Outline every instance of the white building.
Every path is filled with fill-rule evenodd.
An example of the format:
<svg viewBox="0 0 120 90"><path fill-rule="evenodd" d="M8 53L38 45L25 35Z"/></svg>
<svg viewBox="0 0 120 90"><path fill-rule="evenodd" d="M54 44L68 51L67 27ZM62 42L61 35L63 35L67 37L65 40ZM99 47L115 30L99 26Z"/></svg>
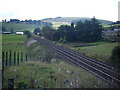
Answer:
<svg viewBox="0 0 120 90"><path fill-rule="evenodd" d="M25 33L23 32L16 32L17 35L23 35Z"/></svg>

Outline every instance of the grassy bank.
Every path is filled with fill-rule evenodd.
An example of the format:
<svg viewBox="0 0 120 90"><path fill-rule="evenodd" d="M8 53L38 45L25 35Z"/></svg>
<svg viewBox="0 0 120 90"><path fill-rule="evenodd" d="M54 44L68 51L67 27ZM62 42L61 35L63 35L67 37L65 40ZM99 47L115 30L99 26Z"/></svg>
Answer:
<svg viewBox="0 0 120 90"><path fill-rule="evenodd" d="M110 58L112 51L115 46L120 45L116 42L117 43L103 42L95 42L91 43L67 43L63 45L59 44L57 44L67 48L74 50L81 53L85 55L93 58L99 60L106 62L111 64Z"/></svg>
<svg viewBox="0 0 120 90"><path fill-rule="evenodd" d="M49 50L44 46L41 45L37 43L35 43L33 44L27 48L29 56L28 57L29 62L24 62L22 63L18 66L5 67L4 74L4 87L8 87L7 84L9 82L7 82L9 78L14 78L15 82L15 87L18 88L22 87L21 85L25 86L27 88L79 88L100 88L98 87L102 88L109 87L109 85L103 81L99 79L99 78L92 74L87 71L84 70L79 67L74 65L74 64L67 62L66 62L63 60L58 56L54 53Z"/></svg>
<svg viewBox="0 0 120 90"><path fill-rule="evenodd" d="M106 84L106 83L102 81L95 76L88 72L76 66L68 64L64 62L61 62L57 63L53 62L50 64L39 62L35 62L29 61L31 62L22 63L18 66L13 67L9 67L5 68L4 73L5 80L4 81L4 87L8 87L7 84L8 77L9 78L14 78L15 82L15 84L16 88L20 88L20 83L21 83L27 88L76 88L74 87L83 88L105 88L110 86Z"/></svg>

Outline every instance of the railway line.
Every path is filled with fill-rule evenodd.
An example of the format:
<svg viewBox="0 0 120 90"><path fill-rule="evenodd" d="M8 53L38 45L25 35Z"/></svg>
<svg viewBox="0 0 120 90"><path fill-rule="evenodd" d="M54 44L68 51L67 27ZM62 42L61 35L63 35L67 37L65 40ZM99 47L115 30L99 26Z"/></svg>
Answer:
<svg viewBox="0 0 120 90"><path fill-rule="evenodd" d="M106 81L112 85L114 87L120 88L120 70L119 70L113 66L97 60L93 59L89 57L87 57L77 52L64 48L60 46L54 45L56 44L51 43L46 40L33 36L33 38L39 42L40 43L46 46L54 52L56 53L66 60L67 60L79 66L88 71L89 71L97 76L102 79Z"/></svg>

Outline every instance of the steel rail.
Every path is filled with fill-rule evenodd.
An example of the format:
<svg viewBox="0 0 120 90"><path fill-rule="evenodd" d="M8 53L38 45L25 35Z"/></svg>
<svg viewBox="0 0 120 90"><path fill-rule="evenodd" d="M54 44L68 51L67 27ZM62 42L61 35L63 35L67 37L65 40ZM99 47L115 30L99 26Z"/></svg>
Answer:
<svg viewBox="0 0 120 90"><path fill-rule="evenodd" d="M119 73L114 72L109 70L109 69L107 68L111 66L108 65L104 65L104 63L103 64L101 62L96 64L94 59L88 58L84 57L86 56L80 55L82 56L76 55L77 54L73 52L75 51L72 52L72 51L59 46L57 46L45 40L39 38L39 39L35 37L34 38L40 42L40 43L45 45L51 49L55 52L61 54L66 58L69 58L69 60L78 65L89 71L93 73L99 77L105 80L113 83L113 85L120 88L120 78L116 77L113 76L118 75L119 77ZM92 63L91 64L91 65L88 64ZM103 65L102 67L101 65L102 65ZM107 66L106 68L105 66L106 66ZM105 70L102 70L103 69Z"/></svg>

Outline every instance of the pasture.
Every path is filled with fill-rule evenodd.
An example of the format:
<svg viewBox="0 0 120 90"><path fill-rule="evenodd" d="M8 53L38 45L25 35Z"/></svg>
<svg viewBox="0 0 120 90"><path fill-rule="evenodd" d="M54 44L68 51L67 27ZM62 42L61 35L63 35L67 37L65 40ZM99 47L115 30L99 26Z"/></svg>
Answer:
<svg viewBox="0 0 120 90"><path fill-rule="evenodd" d="M26 46L25 45L25 41L27 40L25 35L21 35L11 34L3 34L2 37L2 50L5 51L13 50L14 51L25 51Z"/></svg>
<svg viewBox="0 0 120 90"><path fill-rule="evenodd" d="M21 35L11 34L3 34L2 37L2 44L13 44L24 43L26 39L26 36L25 35Z"/></svg>
<svg viewBox="0 0 120 90"><path fill-rule="evenodd" d="M21 53L21 52L25 54L27 49L26 46L26 40L27 40L25 35L21 35L11 34L3 34L2 37L2 51L7 52L8 52L8 55L11 49L12 53L12 60L13 58L13 52L17 52ZM9 59L9 56L8 57Z"/></svg>
<svg viewBox="0 0 120 90"><path fill-rule="evenodd" d="M31 32L33 32L34 29L38 27L41 28L41 26L33 24L29 24L15 23L4 23L6 22L2 23L3 27L5 27L8 31L13 30L14 32L17 31L22 31L27 30Z"/></svg>
<svg viewBox="0 0 120 90"><path fill-rule="evenodd" d="M110 58L112 51L112 50L115 46L120 45L116 42L114 43L106 42L95 42L91 43L70 43L63 45L64 47L69 48L73 50L77 51L85 55L93 58L99 60L106 62L111 64Z"/></svg>

